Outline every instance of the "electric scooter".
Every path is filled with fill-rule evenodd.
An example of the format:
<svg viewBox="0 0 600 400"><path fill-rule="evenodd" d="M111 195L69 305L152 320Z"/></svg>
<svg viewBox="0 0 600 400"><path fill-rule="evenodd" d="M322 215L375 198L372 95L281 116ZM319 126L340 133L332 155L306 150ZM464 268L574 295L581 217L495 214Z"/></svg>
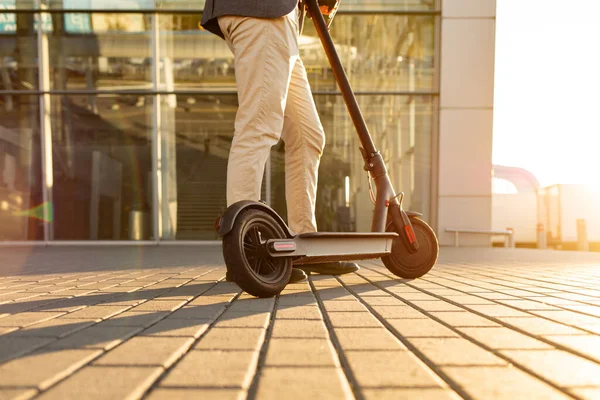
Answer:
<svg viewBox="0 0 600 400"><path fill-rule="evenodd" d="M339 4L338 0L329 14L327 24L318 0L305 0L309 15L312 19L329 61L361 143L360 150L365 161L364 169L368 172L376 187L375 204L371 232L367 233L343 232L321 232L297 234L291 231L281 217L264 202L242 201L232 204L216 222L215 227L223 240L223 254L229 275L246 292L257 297L271 297L280 293L288 283L292 272L292 265L297 266L306 264L339 261L352 261L380 258L389 271L402 278L413 279L425 275L436 263L439 251L438 241L435 233L429 225L420 218L423 214L404 210L402 206L404 194L395 192L390 180L382 157L375 147L329 32L329 27Z"/></svg>

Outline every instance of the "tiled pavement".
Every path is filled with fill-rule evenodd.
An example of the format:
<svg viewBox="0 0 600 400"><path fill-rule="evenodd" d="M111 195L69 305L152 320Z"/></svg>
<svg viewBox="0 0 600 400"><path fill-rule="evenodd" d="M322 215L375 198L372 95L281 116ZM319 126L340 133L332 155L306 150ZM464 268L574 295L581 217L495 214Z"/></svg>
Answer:
<svg viewBox="0 0 600 400"><path fill-rule="evenodd" d="M255 299L241 292L236 285L223 282L224 270L218 248L203 247L119 248L0 248L0 399L37 397L42 399L133 398L165 399L182 398L207 399L316 399L321 398L396 399L403 398L442 399L446 398L505 399L600 398L600 254L508 249L465 249L443 248L438 265L424 278L411 281L396 279L377 262L364 262L359 273L338 277L312 275L309 282L291 285L276 299Z"/></svg>

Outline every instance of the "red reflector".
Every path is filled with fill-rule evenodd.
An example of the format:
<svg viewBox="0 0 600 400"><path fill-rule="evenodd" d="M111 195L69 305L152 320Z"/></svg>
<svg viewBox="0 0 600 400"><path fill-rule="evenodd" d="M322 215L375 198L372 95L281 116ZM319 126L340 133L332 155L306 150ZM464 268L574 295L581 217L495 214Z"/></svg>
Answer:
<svg viewBox="0 0 600 400"><path fill-rule="evenodd" d="M215 230L218 231L220 230L222 217L218 217L215 222Z"/></svg>
<svg viewBox="0 0 600 400"><path fill-rule="evenodd" d="M410 244L412 244L416 242L416 236L414 232L414 231L410 225L407 225L404 227L405 231L405 232L409 240Z"/></svg>
<svg viewBox="0 0 600 400"><path fill-rule="evenodd" d="M288 242L288 243L283 242L277 243L277 242L273 244L273 249L276 251L293 251L297 248L296 247L295 243L291 242L292 243Z"/></svg>

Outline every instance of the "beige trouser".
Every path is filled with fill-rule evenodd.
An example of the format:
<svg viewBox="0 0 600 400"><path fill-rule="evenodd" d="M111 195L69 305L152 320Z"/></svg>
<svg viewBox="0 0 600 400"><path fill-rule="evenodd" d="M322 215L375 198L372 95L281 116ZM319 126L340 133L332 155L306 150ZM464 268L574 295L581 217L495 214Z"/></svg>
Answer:
<svg viewBox="0 0 600 400"><path fill-rule="evenodd" d="M266 19L232 16L219 17L218 23L235 58L235 69L239 106L235 122L235 131L229 157L227 180L227 200L228 206L240 200L260 200L260 190L266 162L272 146L282 138L285 144L286 197L288 213L288 223L291 230L297 233L316 231L315 210L318 168L325 141L325 136L310 89L305 68L299 57L298 42L298 8L287 15L276 19Z"/></svg>

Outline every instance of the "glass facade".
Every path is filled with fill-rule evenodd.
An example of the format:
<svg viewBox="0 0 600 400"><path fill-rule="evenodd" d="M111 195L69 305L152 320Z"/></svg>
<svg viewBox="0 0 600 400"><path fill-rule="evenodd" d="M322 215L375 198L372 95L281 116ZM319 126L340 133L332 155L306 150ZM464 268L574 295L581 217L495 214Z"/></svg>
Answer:
<svg viewBox="0 0 600 400"><path fill-rule="evenodd" d="M225 42L200 28L203 1L157 0L0 0L0 242L45 241L171 241L216 239L214 220L225 208L226 167L237 108L234 60ZM440 3L434 0L344 0L331 32L376 144L382 152L396 189L404 191L406 207L429 215L432 204L432 150L436 139L437 101L436 54ZM327 137L327 146L321 163L316 221L322 231L370 230L371 208L368 182L354 129L311 21L307 20L301 40L301 53ZM284 151L282 142L273 148L263 183L263 198L285 218Z"/></svg>

